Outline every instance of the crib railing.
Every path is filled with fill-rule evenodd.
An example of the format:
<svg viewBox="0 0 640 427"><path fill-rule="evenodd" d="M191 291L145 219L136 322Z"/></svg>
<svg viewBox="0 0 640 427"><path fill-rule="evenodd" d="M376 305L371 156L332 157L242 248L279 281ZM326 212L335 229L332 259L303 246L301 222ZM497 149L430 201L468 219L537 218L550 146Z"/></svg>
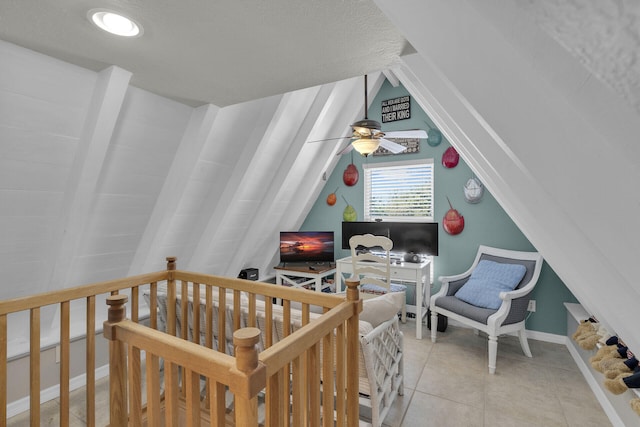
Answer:
<svg viewBox="0 0 640 427"><path fill-rule="evenodd" d="M104 333L110 348L110 425L199 425L203 421L211 425L258 425L258 397L265 409L264 424L268 426L331 425L358 425L358 377L358 357L346 357L359 353L358 314L362 308L355 282L351 283L346 298L239 279L220 277L176 270L174 258L169 258L166 271L106 282L29 297L0 302L0 382L0 421L6 421L7 387L7 314L27 310L30 314L30 420L32 426L40 425L40 409L39 313L42 307L56 303L60 311L60 426L69 426L69 348L70 302L77 300L86 300L86 418L88 426L95 426L95 303L97 295L110 294L109 300L124 314L122 306L125 292L131 295L129 319L120 320L121 315L110 318L104 324ZM273 336L272 303L276 299L282 302L284 338L276 343ZM150 311L149 328L139 324L140 294L148 291ZM166 287L167 297L166 318L163 325L158 316L158 289ZM291 326L292 303L297 303L302 314L302 327L296 330ZM256 305L263 303L262 317L264 336L259 337L254 328L257 324ZM324 313L320 318L310 321L310 306L322 306ZM235 355L225 354L227 334L233 334ZM202 296L206 304L190 304L187 295ZM228 325L224 307L230 307L233 314ZM226 403L230 394L233 400L233 411ZM255 345L259 340L262 351L258 355ZM215 305L223 308L214 314Z"/></svg>

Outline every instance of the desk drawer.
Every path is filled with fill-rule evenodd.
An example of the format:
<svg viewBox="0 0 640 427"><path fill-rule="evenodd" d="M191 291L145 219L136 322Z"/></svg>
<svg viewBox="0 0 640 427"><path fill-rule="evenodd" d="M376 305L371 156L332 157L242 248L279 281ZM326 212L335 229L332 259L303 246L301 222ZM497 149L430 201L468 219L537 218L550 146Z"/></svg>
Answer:
<svg viewBox="0 0 640 427"><path fill-rule="evenodd" d="M410 269L396 269L392 268L391 271L391 277L392 279L401 280L405 280L414 281L415 283L417 274L416 270Z"/></svg>

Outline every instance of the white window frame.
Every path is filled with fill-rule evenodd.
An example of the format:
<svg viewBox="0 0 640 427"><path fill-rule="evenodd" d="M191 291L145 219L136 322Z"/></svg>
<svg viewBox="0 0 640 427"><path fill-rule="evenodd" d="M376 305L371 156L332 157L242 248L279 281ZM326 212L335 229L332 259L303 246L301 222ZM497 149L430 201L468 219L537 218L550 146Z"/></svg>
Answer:
<svg viewBox="0 0 640 427"><path fill-rule="evenodd" d="M365 221L383 220L387 221L410 222L434 222L434 206L434 163L433 159L420 159L418 160L365 164L363 165L364 175L364 217ZM404 180L400 178L403 169L413 168L423 166L427 168L426 175L424 176L425 190L420 196L431 198L430 211L428 216L395 216L390 214L376 215L372 215L371 211L372 193L375 189L372 190L372 176L376 172L386 169L391 173L398 174L398 188L402 187L402 184L410 184L410 181ZM394 177L389 177L391 183Z"/></svg>

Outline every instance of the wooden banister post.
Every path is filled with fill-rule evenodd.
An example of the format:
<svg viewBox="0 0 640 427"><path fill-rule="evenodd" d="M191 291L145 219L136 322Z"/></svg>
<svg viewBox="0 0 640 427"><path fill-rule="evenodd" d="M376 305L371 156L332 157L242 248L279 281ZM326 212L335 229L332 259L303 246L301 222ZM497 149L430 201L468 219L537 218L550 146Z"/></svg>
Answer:
<svg viewBox="0 0 640 427"><path fill-rule="evenodd" d="M167 270L176 270L176 263L177 257L166 257L167 265Z"/></svg>
<svg viewBox="0 0 640 427"><path fill-rule="evenodd" d="M109 340L109 365L110 425L115 426L126 426L128 422L127 399L127 372L126 349L125 344L118 340L116 336L116 324L126 319L126 303L129 298L125 295L112 295L107 297L106 303L109 307L108 312L108 320L104 322L104 336Z"/></svg>
<svg viewBox="0 0 640 427"><path fill-rule="evenodd" d="M357 355L359 351L359 314L362 310L362 302L359 296L359 280L352 278L346 279L347 291L346 289L347 301L354 302L359 302L354 315L347 320L346 336L347 346L347 355ZM355 426L359 424L359 400L358 396L359 390L359 384L358 375L354 375L359 371L359 357L347 357L347 365L346 372L349 373L346 386L347 392L347 426Z"/></svg>
<svg viewBox="0 0 640 427"><path fill-rule="evenodd" d="M245 426L258 426L258 410L257 393L266 385L255 383L256 378L252 375L258 368L258 351L256 345L259 342L261 330L257 328L249 327L236 330L233 335L233 341L235 349L236 369L242 373L248 381L241 393L235 393L235 403L236 425ZM264 380L266 383L266 376Z"/></svg>

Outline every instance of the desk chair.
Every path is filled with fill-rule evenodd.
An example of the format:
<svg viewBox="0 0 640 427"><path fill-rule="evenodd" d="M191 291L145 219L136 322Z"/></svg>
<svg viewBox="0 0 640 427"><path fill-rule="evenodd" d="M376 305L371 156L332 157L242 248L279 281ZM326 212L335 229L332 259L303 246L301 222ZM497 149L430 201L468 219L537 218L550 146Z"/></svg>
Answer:
<svg viewBox="0 0 640 427"><path fill-rule="evenodd" d="M431 341L436 342L437 328L433 327L437 321L437 315L440 314L488 334L488 345L489 373L494 375L496 367L498 336L509 333L517 332L523 352L528 357L532 357L526 336L525 323L530 295L538 280L543 262L542 256L536 252L525 252L501 249L480 245L474 262L467 271L458 275L440 277L441 289L431 297L430 303L431 317Z"/></svg>
<svg viewBox="0 0 640 427"><path fill-rule="evenodd" d="M362 299L372 298L378 295L390 293L396 293L401 294L402 301L401 318L402 323L406 323L406 286L392 283L390 279L391 275L390 252L393 246L393 242L388 238L384 236L375 236L371 234L354 235L349 240L353 270L352 277L357 278L361 282L360 290ZM372 249L378 251L382 250L383 254L379 256L369 251Z"/></svg>

